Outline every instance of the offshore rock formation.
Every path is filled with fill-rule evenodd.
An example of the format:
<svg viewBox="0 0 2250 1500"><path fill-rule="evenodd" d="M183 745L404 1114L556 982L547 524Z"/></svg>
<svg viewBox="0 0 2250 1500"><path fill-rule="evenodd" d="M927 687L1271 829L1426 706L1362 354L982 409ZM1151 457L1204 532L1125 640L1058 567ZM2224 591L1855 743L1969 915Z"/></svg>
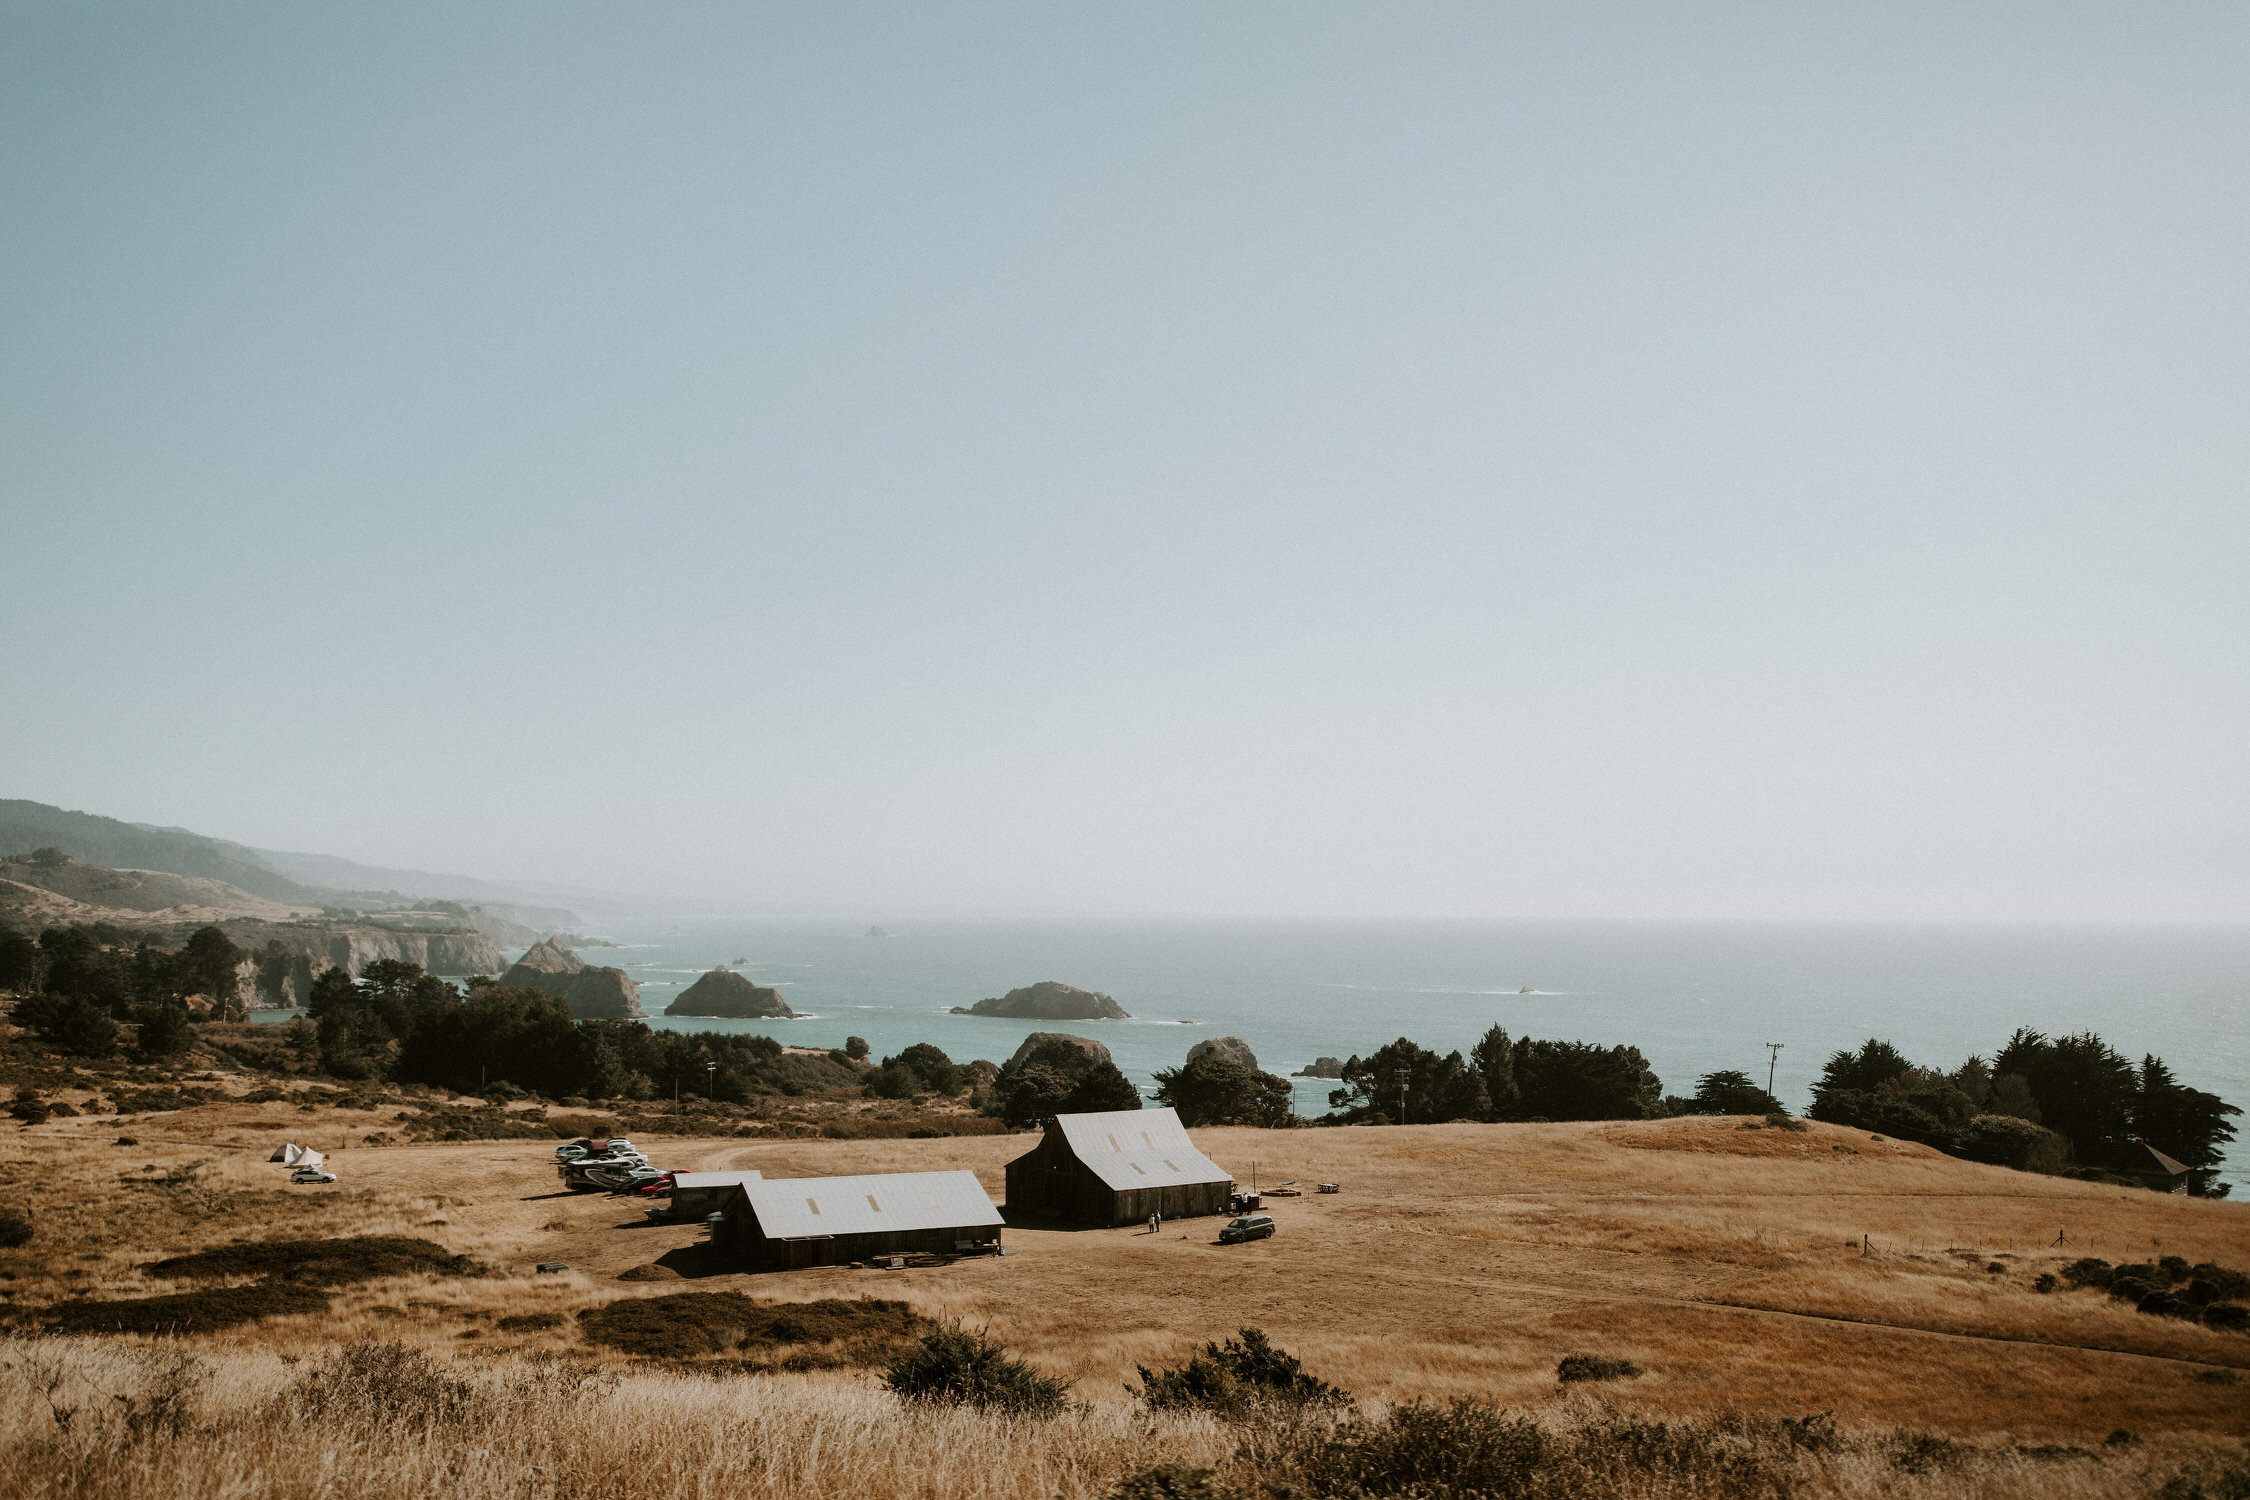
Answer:
<svg viewBox="0 0 2250 1500"><path fill-rule="evenodd" d="M576 1019L643 1018L637 986L621 969L586 965L575 953L552 937L534 946L501 976L502 985L534 989L565 999Z"/></svg>
<svg viewBox="0 0 2250 1500"><path fill-rule="evenodd" d="M1344 1065L1342 1061L1331 1056L1322 1056L1291 1076L1299 1077L1340 1080Z"/></svg>
<svg viewBox="0 0 2250 1500"><path fill-rule="evenodd" d="M1110 1063L1111 1055L1106 1045L1098 1041L1069 1034L1040 1032L1029 1034L1011 1057L1008 1066L1016 1066L1043 1044L1057 1041L1069 1043L1085 1051L1098 1063Z"/></svg>
<svg viewBox="0 0 2250 1500"><path fill-rule="evenodd" d="M1253 1072L1259 1071L1255 1055L1246 1043L1237 1036L1213 1037L1196 1043L1187 1053L1186 1063L1189 1067L1207 1058L1226 1061Z"/></svg>
<svg viewBox="0 0 2250 1500"><path fill-rule="evenodd" d="M796 1014L773 988L759 986L732 970L722 967L709 971L684 990L664 1011L665 1015L722 1018L793 1018Z"/></svg>
<svg viewBox="0 0 2250 1500"><path fill-rule="evenodd" d="M1005 996L981 1000L971 1007L952 1007L952 1013L1011 1018L1055 1020L1128 1019L1130 1015L1112 997L1054 981L1046 981L1009 991Z"/></svg>

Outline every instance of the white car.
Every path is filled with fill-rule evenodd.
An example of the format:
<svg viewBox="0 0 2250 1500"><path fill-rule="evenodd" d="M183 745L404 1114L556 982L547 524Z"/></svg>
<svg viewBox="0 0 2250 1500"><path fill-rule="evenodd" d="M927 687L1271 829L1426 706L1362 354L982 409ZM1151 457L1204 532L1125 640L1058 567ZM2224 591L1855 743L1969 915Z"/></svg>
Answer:
<svg viewBox="0 0 2250 1500"><path fill-rule="evenodd" d="M289 1180L292 1184L310 1185L319 1184L333 1184L338 1180L336 1174L318 1168L308 1167L300 1167L291 1173Z"/></svg>

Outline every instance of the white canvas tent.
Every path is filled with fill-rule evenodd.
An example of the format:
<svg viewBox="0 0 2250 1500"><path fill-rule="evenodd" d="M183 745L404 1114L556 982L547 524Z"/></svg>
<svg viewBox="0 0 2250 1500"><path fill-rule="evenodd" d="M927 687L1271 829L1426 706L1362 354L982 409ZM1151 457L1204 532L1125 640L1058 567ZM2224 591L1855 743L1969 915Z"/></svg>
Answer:
<svg viewBox="0 0 2250 1500"><path fill-rule="evenodd" d="M291 1143L277 1147L269 1158L270 1162L280 1163L292 1166L320 1167L325 1161L324 1155L318 1151Z"/></svg>

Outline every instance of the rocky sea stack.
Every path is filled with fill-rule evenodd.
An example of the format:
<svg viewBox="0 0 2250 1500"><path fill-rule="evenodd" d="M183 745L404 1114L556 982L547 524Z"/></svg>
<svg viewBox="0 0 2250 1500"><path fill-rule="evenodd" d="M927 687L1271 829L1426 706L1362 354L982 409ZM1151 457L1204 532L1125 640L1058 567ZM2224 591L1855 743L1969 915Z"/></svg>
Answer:
<svg viewBox="0 0 2250 1500"><path fill-rule="evenodd" d="M954 1007L952 1013L1023 1019L1059 1020L1130 1019L1129 1014L1112 997L1054 981L1045 981L1009 991L1005 996L982 1000L970 1007Z"/></svg>
<svg viewBox="0 0 2250 1500"><path fill-rule="evenodd" d="M773 988L759 986L739 973L722 967L709 971L682 992L664 1011L665 1015L721 1018L792 1018L797 1015Z"/></svg>
<svg viewBox="0 0 2250 1500"><path fill-rule="evenodd" d="M1020 1066L1029 1056L1043 1045L1052 1042L1066 1042L1084 1051L1096 1062L1106 1064L1112 1061L1110 1052L1106 1045L1096 1040L1067 1034L1042 1032L1029 1034L1009 1060L1009 1067Z"/></svg>
<svg viewBox="0 0 2250 1500"><path fill-rule="evenodd" d="M501 978L502 985L534 989L565 999L576 1019L638 1019L644 1017L637 986L621 969L586 965L574 952L552 936L531 947Z"/></svg>
<svg viewBox="0 0 2250 1500"><path fill-rule="evenodd" d="M1257 1059L1247 1044L1239 1037L1226 1036L1210 1038L1196 1043L1187 1053L1186 1064L1191 1066L1206 1058L1227 1061L1252 1072L1259 1071Z"/></svg>

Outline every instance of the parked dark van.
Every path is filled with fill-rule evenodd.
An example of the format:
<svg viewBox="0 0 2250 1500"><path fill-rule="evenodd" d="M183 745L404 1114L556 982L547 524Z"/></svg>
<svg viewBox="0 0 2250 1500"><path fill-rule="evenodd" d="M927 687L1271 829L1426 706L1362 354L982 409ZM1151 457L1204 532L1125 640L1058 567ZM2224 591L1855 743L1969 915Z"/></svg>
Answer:
<svg viewBox="0 0 2250 1500"><path fill-rule="evenodd" d="M1219 1243L1229 1244L1270 1237L1275 1233L1275 1224L1271 1217L1265 1214L1252 1214L1236 1218L1224 1226L1219 1233Z"/></svg>

